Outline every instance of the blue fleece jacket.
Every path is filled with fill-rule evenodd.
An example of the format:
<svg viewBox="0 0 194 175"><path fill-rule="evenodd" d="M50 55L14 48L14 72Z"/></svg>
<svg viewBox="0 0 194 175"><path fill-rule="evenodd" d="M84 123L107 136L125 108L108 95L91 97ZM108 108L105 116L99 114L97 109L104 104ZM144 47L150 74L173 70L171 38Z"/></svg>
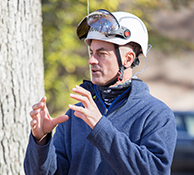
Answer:
<svg viewBox="0 0 194 175"><path fill-rule="evenodd" d="M115 100L108 110L102 100L97 86L88 83L82 86L90 91L93 96L96 96L95 101L103 116L93 130L82 120L74 116L74 112L70 109L67 113L69 120L58 125L56 132L53 138L49 135L50 139L47 145L43 146L37 146L31 133L24 163L24 168L27 175L49 175L53 174L60 175L64 174L73 175L170 175L170 171L177 135L176 130L175 119L172 111L162 102L150 95L147 85L138 79L132 81L132 87L127 90ZM80 102L76 105L82 105Z"/></svg>

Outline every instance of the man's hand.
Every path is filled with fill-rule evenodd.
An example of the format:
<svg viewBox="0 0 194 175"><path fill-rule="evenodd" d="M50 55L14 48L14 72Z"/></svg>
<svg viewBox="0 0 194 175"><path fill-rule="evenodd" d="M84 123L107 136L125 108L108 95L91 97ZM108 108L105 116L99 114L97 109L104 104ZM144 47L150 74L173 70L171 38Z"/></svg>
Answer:
<svg viewBox="0 0 194 175"><path fill-rule="evenodd" d="M48 110L46 106L46 97L43 97L40 102L34 105L33 105L32 109L33 109L30 113L30 115L32 119L30 124L32 129L32 133L36 140L38 141L42 138L43 138L54 129L54 127L58 124L68 120L68 116L60 116L56 118L51 118L49 114Z"/></svg>
<svg viewBox="0 0 194 175"><path fill-rule="evenodd" d="M85 108L81 107L82 106L69 105L69 108L75 111L74 115L80 118L93 129L98 122L102 117L102 114L100 112L93 99L90 92L79 86L77 86L71 90L73 90L73 92L77 93L77 94L70 94L70 97L79 101L83 104Z"/></svg>

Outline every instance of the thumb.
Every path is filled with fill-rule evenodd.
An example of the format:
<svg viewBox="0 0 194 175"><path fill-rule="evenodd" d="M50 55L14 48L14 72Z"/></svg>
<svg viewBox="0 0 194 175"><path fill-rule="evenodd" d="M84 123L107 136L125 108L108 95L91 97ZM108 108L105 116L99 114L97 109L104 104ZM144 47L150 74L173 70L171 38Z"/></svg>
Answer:
<svg viewBox="0 0 194 175"><path fill-rule="evenodd" d="M60 123L67 121L69 118L67 115L63 115L56 118L53 118L53 122L54 126L55 126Z"/></svg>

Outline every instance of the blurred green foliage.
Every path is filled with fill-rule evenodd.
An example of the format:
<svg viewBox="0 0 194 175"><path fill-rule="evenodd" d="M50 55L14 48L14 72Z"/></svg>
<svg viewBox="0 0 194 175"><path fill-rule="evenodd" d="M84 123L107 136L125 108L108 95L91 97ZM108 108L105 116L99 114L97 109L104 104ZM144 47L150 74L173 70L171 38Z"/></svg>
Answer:
<svg viewBox="0 0 194 175"><path fill-rule="evenodd" d="M101 8L106 9L110 11L114 11L118 10L127 11L136 15L143 20L150 31L150 43L159 49L172 51L181 46L177 44L178 41L162 36L157 32L153 31L150 24L152 20L153 11L166 7L162 0L89 0L42 0L43 28L44 61L45 75L45 88L47 99L47 103L50 113L53 117L64 114L69 104L76 103L68 95L72 92L71 90L76 84L80 84L83 79L90 79L89 75L88 56L88 50L83 41L79 41L76 34L76 27L83 17L87 15L87 8L91 12ZM174 0L168 0L177 10L177 5ZM193 49L190 43L182 43L185 47Z"/></svg>

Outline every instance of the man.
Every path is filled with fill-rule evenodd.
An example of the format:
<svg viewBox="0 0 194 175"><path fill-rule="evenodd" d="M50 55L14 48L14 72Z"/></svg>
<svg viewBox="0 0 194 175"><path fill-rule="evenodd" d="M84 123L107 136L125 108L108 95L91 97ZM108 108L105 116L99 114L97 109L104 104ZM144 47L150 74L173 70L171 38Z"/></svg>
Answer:
<svg viewBox="0 0 194 175"><path fill-rule="evenodd" d="M143 22L138 18L130 13L120 12L111 13L108 11L100 9L90 14L82 20L77 29L77 34L80 39L86 37L85 41L90 47L91 56L88 62L91 66L92 76L92 82L84 81L82 85L73 87L73 92L70 97L79 101L77 105L69 105L69 109L66 115L53 119L49 115L45 102L45 97L38 103L34 105L30 115L32 119L31 123L32 133L31 133L24 163L25 174L59 174L82 175L112 175L116 174L121 175L169 175L176 141L176 129L174 116L171 110L163 103L150 95L147 85L140 80L132 76L132 68L138 65L139 61L138 56L142 54L147 57L148 37L147 30ZM56 133L52 139L51 132L57 124Z"/></svg>

